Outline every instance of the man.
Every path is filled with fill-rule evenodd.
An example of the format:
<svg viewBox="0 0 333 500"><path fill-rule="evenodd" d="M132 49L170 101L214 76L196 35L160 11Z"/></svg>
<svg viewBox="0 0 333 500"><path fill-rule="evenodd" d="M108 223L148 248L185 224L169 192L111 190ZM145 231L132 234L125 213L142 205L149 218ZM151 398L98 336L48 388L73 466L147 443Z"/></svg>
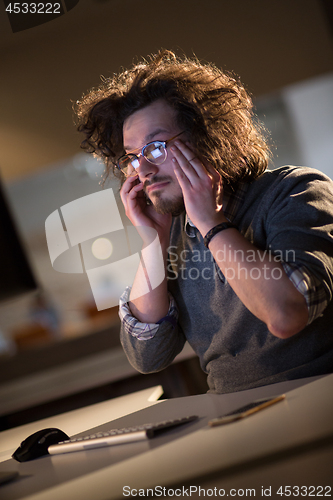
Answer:
<svg viewBox="0 0 333 500"><path fill-rule="evenodd" d="M78 104L79 130L87 134L82 146L105 158L108 170L122 177L121 197L127 216L135 226L152 228L158 232L167 277L157 286L143 292L149 274L140 269L132 286L121 296L120 315L122 320L121 341L130 362L142 373L157 371L167 367L188 341L199 357L202 368L207 374L210 391L220 393L246 389L285 380L330 373L333 365L332 302L333 270L333 182L314 169L287 167L268 171L269 149L259 125L254 120L251 100L239 81L208 64L202 65L197 60L179 59L170 51L162 51L151 59L103 82L102 86L86 95ZM149 263L158 257L150 254Z"/></svg>

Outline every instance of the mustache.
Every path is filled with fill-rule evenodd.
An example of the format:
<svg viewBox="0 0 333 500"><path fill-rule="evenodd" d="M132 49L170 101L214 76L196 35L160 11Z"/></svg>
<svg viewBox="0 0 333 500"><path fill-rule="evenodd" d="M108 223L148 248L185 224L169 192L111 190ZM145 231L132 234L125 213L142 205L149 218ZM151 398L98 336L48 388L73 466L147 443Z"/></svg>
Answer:
<svg viewBox="0 0 333 500"><path fill-rule="evenodd" d="M154 184L163 182L172 181L171 177L169 176L163 176L157 175L148 180L145 181L143 185L143 189L145 189L149 186L153 185Z"/></svg>

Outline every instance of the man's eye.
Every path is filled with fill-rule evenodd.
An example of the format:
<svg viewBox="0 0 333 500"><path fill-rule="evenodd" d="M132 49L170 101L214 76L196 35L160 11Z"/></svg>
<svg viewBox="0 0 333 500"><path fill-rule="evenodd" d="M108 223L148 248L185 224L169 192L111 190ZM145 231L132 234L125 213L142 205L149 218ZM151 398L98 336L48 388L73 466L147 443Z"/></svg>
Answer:
<svg viewBox="0 0 333 500"><path fill-rule="evenodd" d="M133 159L135 160L131 161L131 164L133 167L135 169L139 167L140 163L138 159Z"/></svg>
<svg viewBox="0 0 333 500"><path fill-rule="evenodd" d="M160 149L157 148L153 150L149 153L155 158L159 158L158 157L162 156L163 153L162 152Z"/></svg>

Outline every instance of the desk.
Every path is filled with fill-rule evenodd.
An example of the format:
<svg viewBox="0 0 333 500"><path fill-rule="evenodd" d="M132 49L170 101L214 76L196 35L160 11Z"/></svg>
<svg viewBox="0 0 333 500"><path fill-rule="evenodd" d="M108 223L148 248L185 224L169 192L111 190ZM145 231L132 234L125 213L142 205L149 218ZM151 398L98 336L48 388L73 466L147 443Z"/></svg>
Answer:
<svg viewBox="0 0 333 500"><path fill-rule="evenodd" d="M126 415L147 407L156 403L163 393L163 389L160 385L103 402L58 415L27 424L11 429L0 432L0 462L10 459L18 444L28 436L41 429L52 427L58 427L70 436L83 432L111 420L117 419Z"/></svg>
<svg viewBox="0 0 333 500"><path fill-rule="evenodd" d="M213 492L213 488L225 489L225 496L233 496L230 488L244 488L239 496L246 496L245 488L253 488L257 496L282 499L289 494L277 495L278 486L306 486L327 486L332 488L333 452L333 374L316 380L306 379L282 383L225 395L206 394L162 401L113 421L111 427L131 425L196 413L201 419L146 442L43 458L22 464L11 460L0 463L0 470L18 470L21 476L20 480L0 488L1 500L24 498L28 500L104 500L129 496L131 490L139 496L140 489L146 493L148 488L159 486L166 489L165 498L170 488L190 487L196 484ZM287 394L285 400L243 420L224 426L210 428L207 424L209 419L232 410L255 399L278 394L283 392ZM93 430L105 430L111 426L107 423ZM332 495L332 490L322 490L322 496ZM312 496L319 496L320 491L316 490Z"/></svg>

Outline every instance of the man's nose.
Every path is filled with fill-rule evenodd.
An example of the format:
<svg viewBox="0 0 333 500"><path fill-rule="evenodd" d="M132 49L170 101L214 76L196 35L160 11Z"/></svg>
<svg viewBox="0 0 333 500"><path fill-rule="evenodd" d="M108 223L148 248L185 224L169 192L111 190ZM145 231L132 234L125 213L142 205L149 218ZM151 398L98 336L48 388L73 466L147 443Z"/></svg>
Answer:
<svg viewBox="0 0 333 500"><path fill-rule="evenodd" d="M141 181L145 180L154 175L158 172L158 166L153 164L148 161L142 156L139 159L139 165L136 169L137 172Z"/></svg>

